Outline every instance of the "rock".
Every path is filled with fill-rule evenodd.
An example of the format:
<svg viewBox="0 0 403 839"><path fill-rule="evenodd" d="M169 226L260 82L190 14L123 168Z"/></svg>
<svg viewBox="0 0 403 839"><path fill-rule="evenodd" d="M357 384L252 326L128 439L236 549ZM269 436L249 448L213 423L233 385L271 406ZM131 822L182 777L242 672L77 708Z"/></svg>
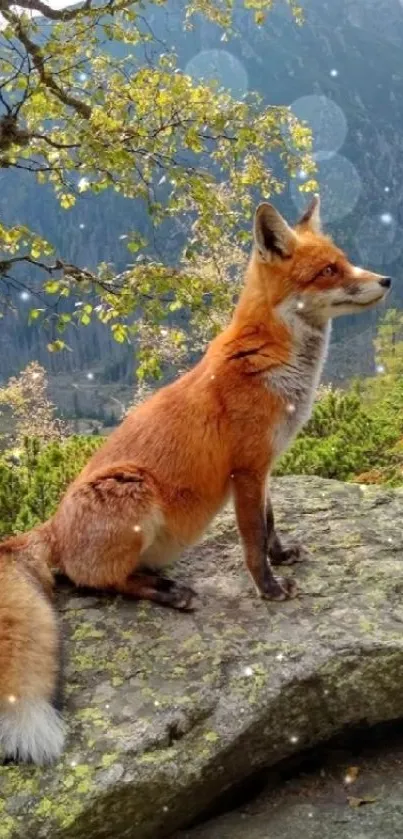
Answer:
<svg viewBox="0 0 403 839"><path fill-rule="evenodd" d="M282 767L282 771L266 770L263 790L261 776L258 794L234 809L189 830L178 832L173 839L302 839L332 839L402 839L403 761L403 741L401 724L394 723L390 732L381 726L374 737L370 736L364 749L355 736L352 750L345 744L333 744L331 749L314 750L290 778L290 767Z"/></svg>
<svg viewBox="0 0 403 839"><path fill-rule="evenodd" d="M258 600L243 564L233 513L226 510L215 523L208 538L173 569L174 575L190 582L200 592L199 610L193 614L174 613L151 605L90 593L87 603L84 594L62 586L59 603L66 644L66 720L70 732L64 757L57 766L47 769L5 766L0 768L0 839L102 839L162 839L202 811L221 792L259 768L274 763L331 736L350 724L394 719L402 716L403 652L402 622L403 560L403 494L304 477L283 479L272 486L279 529L302 539L312 553L308 563L291 571L300 583L301 597L281 605Z"/></svg>

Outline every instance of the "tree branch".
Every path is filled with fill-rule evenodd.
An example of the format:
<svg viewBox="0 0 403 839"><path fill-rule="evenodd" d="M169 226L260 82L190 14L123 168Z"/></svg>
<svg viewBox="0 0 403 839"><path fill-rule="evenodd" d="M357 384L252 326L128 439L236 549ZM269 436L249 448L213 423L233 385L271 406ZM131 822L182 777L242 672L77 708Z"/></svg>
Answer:
<svg viewBox="0 0 403 839"><path fill-rule="evenodd" d="M38 73L42 83L49 90L62 102L67 106L72 108L83 117L88 120L91 115L91 108L84 102L64 90L55 80L51 73L47 70L40 47L31 40L26 32L22 23L18 16L8 10L4 10L5 1L1 0L0 4L0 8L5 18L14 28L16 35L25 48L27 53L32 59L33 64Z"/></svg>
<svg viewBox="0 0 403 839"><path fill-rule="evenodd" d="M21 0L17 5L24 10L37 12L52 21L61 21L66 22L71 21L86 13L90 12L95 15L100 13L111 14L133 4L133 0L122 0L116 3L111 0L98 6L92 7L92 0L87 0L81 5L77 7L64 9L53 9L41 0ZM0 0L0 12L7 13L14 4L8 0Z"/></svg>

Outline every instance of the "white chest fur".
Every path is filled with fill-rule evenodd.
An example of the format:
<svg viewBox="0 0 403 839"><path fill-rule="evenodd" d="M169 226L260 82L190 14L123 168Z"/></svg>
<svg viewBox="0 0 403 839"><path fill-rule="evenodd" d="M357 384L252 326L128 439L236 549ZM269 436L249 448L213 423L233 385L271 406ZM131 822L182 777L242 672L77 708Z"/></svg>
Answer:
<svg viewBox="0 0 403 839"><path fill-rule="evenodd" d="M272 441L274 458L277 458L288 446L292 440L310 416L313 403L327 353L331 328L330 322L322 327L314 327L305 320L298 312L286 311L281 313L283 318L292 332L294 352L292 357L288 363L277 368L267 376L267 384L270 389L280 395L284 401L285 409L281 420L274 430Z"/></svg>

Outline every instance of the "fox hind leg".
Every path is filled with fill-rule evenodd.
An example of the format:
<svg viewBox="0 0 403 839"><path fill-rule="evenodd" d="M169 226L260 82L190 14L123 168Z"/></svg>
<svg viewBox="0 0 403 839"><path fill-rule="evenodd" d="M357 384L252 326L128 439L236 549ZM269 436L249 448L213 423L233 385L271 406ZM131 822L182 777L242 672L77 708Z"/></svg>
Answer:
<svg viewBox="0 0 403 839"><path fill-rule="evenodd" d="M150 573L133 573L124 581L114 588L116 590L125 595L138 599L144 599L152 601L161 605L184 611L192 611L194 607L195 592L190 588L166 577L156 574Z"/></svg>
<svg viewBox="0 0 403 839"><path fill-rule="evenodd" d="M137 599L143 599L181 610L191 610L194 592L189 588L148 569L147 560L153 553L153 546L158 544L165 525L158 489L151 475L127 464L120 467L112 467L97 474L84 483L78 484L62 503L54 520L54 525L59 531L59 541L69 546L68 553L64 556L61 568L76 585L112 591ZM71 528L71 521L75 521L75 528Z"/></svg>

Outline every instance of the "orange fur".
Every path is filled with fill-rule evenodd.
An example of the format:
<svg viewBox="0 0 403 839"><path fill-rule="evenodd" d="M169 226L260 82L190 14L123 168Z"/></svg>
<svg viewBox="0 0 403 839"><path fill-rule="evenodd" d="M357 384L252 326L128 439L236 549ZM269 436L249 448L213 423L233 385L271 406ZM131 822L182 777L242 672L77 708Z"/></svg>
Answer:
<svg viewBox="0 0 403 839"><path fill-rule="evenodd" d="M233 497L247 564L261 596L279 600L296 594L293 582L273 576L269 560L278 565L299 557L294 549L283 549L276 535L266 485L274 460L308 414L320 369L330 308L365 306L385 295L379 276L353 268L340 250L317 230L317 204L293 231L269 205L262 205L256 215L255 246L246 275L245 286L229 327L212 342L203 358L191 371L158 392L130 414L92 458L67 491L50 523L19 541L0 547L0 698L9 692L24 693L22 677L28 679L27 695L36 690L35 637L39 637L38 652L55 644L48 604L27 571L27 556L42 569L38 575L44 585L48 584L42 559L55 563L76 584L109 589L180 608L190 608L193 592L155 573L185 547L197 541L228 498ZM44 693L48 699L54 684L55 667L51 656L43 663ZM295 390L295 405L289 403L287 387ZM298 364L306 378L305 390L301 389ZM317 347L310 372L310 347ZM290 408L302 416L290 421ZM53 643L43 638L50 631Z"/></svg>

